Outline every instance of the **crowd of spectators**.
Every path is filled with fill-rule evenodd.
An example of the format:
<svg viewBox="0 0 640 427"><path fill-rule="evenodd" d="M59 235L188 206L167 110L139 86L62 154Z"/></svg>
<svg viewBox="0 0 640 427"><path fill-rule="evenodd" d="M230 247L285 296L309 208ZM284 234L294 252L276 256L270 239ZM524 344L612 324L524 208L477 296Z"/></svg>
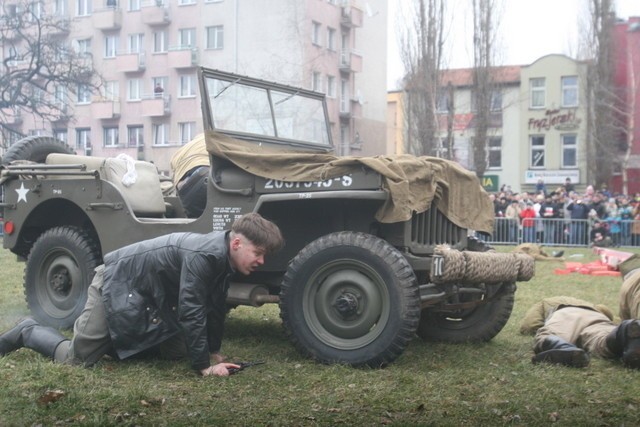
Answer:
<svg viewBox="0 0 640 427"><path fill-rule="evenodd" d="M499 192L489 194L494 206L496 220L492 238L493 242L515 243L526 242L551 245L640 246L640 192L631 197L624 195L611 193L605 186L597 190L589 184L583 192L577 192L575 186L568 177L565 184L549 190L543 181L539 180L533 193L525 192L515 193L506 185L501 188Z"/></svg>

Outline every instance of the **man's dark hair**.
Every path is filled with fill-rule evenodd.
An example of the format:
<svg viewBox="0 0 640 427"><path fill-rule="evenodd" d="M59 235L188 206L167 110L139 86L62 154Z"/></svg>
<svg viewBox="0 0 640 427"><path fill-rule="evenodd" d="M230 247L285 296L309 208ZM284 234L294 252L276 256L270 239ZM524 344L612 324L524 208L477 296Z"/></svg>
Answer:
<svg viewBox="0 0 640 427"><path fill-rule="evenodd" d="M276 224L264 218L259 213L249 213L242 216L234 222L231 228L232 233L240 234L252 242L256 246L264 249L268 253L272 253L278 251L284 244L284 240L280 230Z"/></svg>

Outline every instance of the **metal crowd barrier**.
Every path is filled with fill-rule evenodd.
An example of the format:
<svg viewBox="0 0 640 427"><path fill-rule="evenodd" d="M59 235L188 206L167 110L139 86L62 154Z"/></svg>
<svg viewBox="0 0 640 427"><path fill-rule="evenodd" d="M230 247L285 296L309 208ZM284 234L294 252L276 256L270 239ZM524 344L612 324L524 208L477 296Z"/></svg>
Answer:
<svg viewBox="0 0 640 427"><path fill-rule="evenodd" d="M523 243L535 243L550 246L584 247L591 245L591 232L595 225L594 220L551 219L537 218L521 220L499 217L495 217L494 222L494 231L492 235L485 236L485 240L495 244L516 245ZM608 226L612 246L640 247L640 221L629 220L611 221L605 219L600 221Z"/></svg>

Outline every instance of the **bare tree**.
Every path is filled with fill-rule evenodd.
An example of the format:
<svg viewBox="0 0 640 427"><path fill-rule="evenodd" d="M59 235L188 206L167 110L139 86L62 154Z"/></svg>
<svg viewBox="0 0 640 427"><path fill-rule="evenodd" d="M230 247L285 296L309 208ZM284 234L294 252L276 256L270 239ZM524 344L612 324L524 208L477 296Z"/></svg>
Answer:
<svg viewBox="0 0 640 427"><path fill-rule="evenodd" d="M492 102L496 90L493 59L494 42L496 34L496 6L494 0L473 0L473 49L474 55L473 86L472 90L473 100L475 132L472 144L473 162L476 175L481 178L487 169L487 150L489 135L489 129L492 125L491 120Z"/></svg>
<svg viewBox="0 0 640 427"><path fill-rule="evenodd" d="M616 107L622 103L614 88L614 59L615 47L613 43L613 30L615 23L614 0L591 0L589 4L589 15L590 21L586 46L586 56L592 59L587 66L586 89L586 104L588 109L587 132L587 159L588 179L599 188L610 181L615 165L614 161L618 161L624 129L624 124ZM612 161L602 161L602 159L615 159Z"/></svg>
<svg viewBox="0 0 640 427"><path fill-rule="evenodd" d="M437 102L441 91L447 88L441 88L439 79L442 60L443 40L444 0L416 0L402 4L404 8L403 14L410 25L403 26L399 35L401 57L405 67L406 73L404 84L405 95L404 102L406 138L405 143L408 152L417 155L436 155L440 145L438 138Z"/></svg>
<svg viewBox="0 0 640 427"><path fill-rule="evenodd" d="M8 4L4 1L0 15L0 45L3 55L0 71L0 130L4 136L2 143L6 145L8 135L19 133L13 125L21 114L29 114L45 123L50 123L72 114L68 96L80 90L91 92L99 87L99 77L93 68L91 58L77 52L68 45L67 40L70 22L68 18L43 12L43 3L24 0Z"/></svg>

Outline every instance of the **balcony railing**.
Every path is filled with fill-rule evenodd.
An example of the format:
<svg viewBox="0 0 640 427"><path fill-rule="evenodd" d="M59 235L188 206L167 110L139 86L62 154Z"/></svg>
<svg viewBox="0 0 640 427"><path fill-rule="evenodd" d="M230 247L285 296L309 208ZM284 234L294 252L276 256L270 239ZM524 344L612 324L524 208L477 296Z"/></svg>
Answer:
<svg viewBox="0 0 640 427"><path fill-rule="evenodd" d="M152 3L145 5L141 8L141 14L142 22L147 25L152 26L158 26L167 25L171 22L169 8L167 5L163 5L162 2L152 2Z"/></svg>
<svg viewBox="0 0 640 427"><path fill-rule="evenodd" d="M93 117L98 119L105 120L117 118L120 116L121 110L121 106L119 98L110 99L102 98L97 98L92 102L91 107L91 113Z"/></svg>
<svg viewBox="0 0 640 427"><path fill-rule="evenodd" d="M198 51L196 48L189 46L175 46L169 48L168 55L168 62L172 67L177 68L190 68L194 67L198 65Z"/></svg>
<svg viewBox="0 0 640 427"><path fill-rule="evenodd" d="M143 95L142 100L142 116L149 117L162 117L171 114L171 96L166 94L158 93L151 94Z"/></svg>
<svg viewBox="0 0 640 427"><path fill-rule="evenodd" d="M122 10L113 6L108 8L99 9L93 11L92 17L92 21L94 28L105 31L111 30L120 29L122 25Z"/></svg>
<svg viewBox="0 0 640 427"><path fill-rule="evenodd" d="M130 73L139 72L144 70L146 66L146 57L145 52L138 52L134 53L128 53L118 54L116 58L116 70L119 72Z"/></svg>

